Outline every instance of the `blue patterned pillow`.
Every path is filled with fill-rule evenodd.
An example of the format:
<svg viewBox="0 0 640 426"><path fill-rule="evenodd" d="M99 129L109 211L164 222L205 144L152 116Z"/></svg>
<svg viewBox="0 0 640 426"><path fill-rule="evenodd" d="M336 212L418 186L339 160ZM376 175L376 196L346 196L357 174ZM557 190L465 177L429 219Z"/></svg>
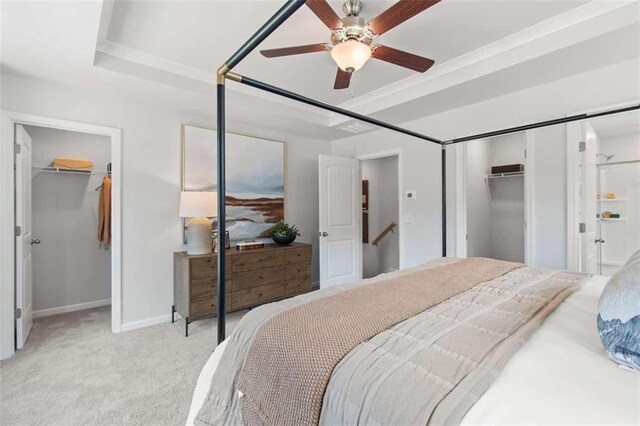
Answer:
<svg viewBox="0 0 640 426"><path fill-rule="evenodd" d="M640 250L629 259L625 265L612 276L604 289L599 302L598 313L598 330L605 349L612 360L621 365L633 368L640 371Z"/></svg>

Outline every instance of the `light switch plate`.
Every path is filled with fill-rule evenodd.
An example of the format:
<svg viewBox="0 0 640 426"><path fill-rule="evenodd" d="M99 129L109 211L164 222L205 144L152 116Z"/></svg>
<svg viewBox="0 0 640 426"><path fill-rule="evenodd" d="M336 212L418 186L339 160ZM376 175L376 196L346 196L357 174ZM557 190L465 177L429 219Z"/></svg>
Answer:
<svg viewBox="0 0 640 426"><path fill-rule="evenodd" d="M405 195L405 198L408 200L412 200L416 199L417 195L416 191L407 191Z"/></svg>

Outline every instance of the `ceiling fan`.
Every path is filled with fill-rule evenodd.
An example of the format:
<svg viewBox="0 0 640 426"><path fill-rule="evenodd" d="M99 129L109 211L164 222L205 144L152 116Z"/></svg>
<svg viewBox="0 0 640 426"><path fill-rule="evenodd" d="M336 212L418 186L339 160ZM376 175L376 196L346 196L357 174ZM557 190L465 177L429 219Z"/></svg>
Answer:
<svg viewBox="0 0 640 426"><path fill-rule="evenodd" d="M360 0L347 0L343 6L343 10L346 15L342 20L325 0L307 0L306 4L331 31L331 43L321 43L283 48L262 50L262 55L269 58L309 53L329 51L338 68L333 89L344 89L349 87L352 74L359 69L372 57L419 72L425 72L434 64L433 60L385 46L372 43L377 37L439 2L441 0L401 0L376 17L369 21L359 16L362 9L362 4Z"/></svg>

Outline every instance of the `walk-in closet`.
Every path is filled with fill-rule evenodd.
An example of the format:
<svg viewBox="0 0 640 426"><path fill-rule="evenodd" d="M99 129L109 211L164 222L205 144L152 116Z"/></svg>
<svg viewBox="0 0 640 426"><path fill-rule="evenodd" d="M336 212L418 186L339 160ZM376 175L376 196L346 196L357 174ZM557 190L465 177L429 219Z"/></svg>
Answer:
<svg viewBox="0 0 640 426"><path fill-rule="evenodd" d="M518 262L525 262L525 193L526 133L518 133L495 138L468 142L465 148L466 177L467 257L479 256Z"/></svg>
<svg viewBox="0 0 640 426"><path fill-rule="evenodd" d="M27 280L30 273L31 293L25 290L23 298L31 298L33 319L54 315L100 307L107 312L111 303L111 281L110 224L111 206L110 181L111 159L111 142L110 137L35 126L20 126L24 149L30 149L31 161L30 174L22 173L22 184L15 187L24 199L31 198L22 204L26 210L23 216L30 217L31 229L29 260L18 259L19 266L24 272L23 277ZM38 332L38 323L43 320L35 320L32 332ZM93 311L86 311L89 316Z"/></svg>

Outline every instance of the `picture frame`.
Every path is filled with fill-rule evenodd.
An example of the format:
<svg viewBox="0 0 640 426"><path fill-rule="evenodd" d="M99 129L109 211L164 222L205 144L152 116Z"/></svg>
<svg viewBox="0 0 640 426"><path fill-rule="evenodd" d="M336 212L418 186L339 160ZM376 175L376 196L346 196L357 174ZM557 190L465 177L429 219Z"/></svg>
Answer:
<svg viewBox="0 0 640 426"><path fill-rule="evenodd" d="M284 221L285 213L286 150L284 142L263 138L227 132L226 167L226 206L227 228L230 234L230 240L265 239L269 237L268 230L277 223ZM215 129L205 127L183 124L181 134L181 191L217 191L217 133ZM214 218L212 225L214 230L216 222Z"/></svg>

